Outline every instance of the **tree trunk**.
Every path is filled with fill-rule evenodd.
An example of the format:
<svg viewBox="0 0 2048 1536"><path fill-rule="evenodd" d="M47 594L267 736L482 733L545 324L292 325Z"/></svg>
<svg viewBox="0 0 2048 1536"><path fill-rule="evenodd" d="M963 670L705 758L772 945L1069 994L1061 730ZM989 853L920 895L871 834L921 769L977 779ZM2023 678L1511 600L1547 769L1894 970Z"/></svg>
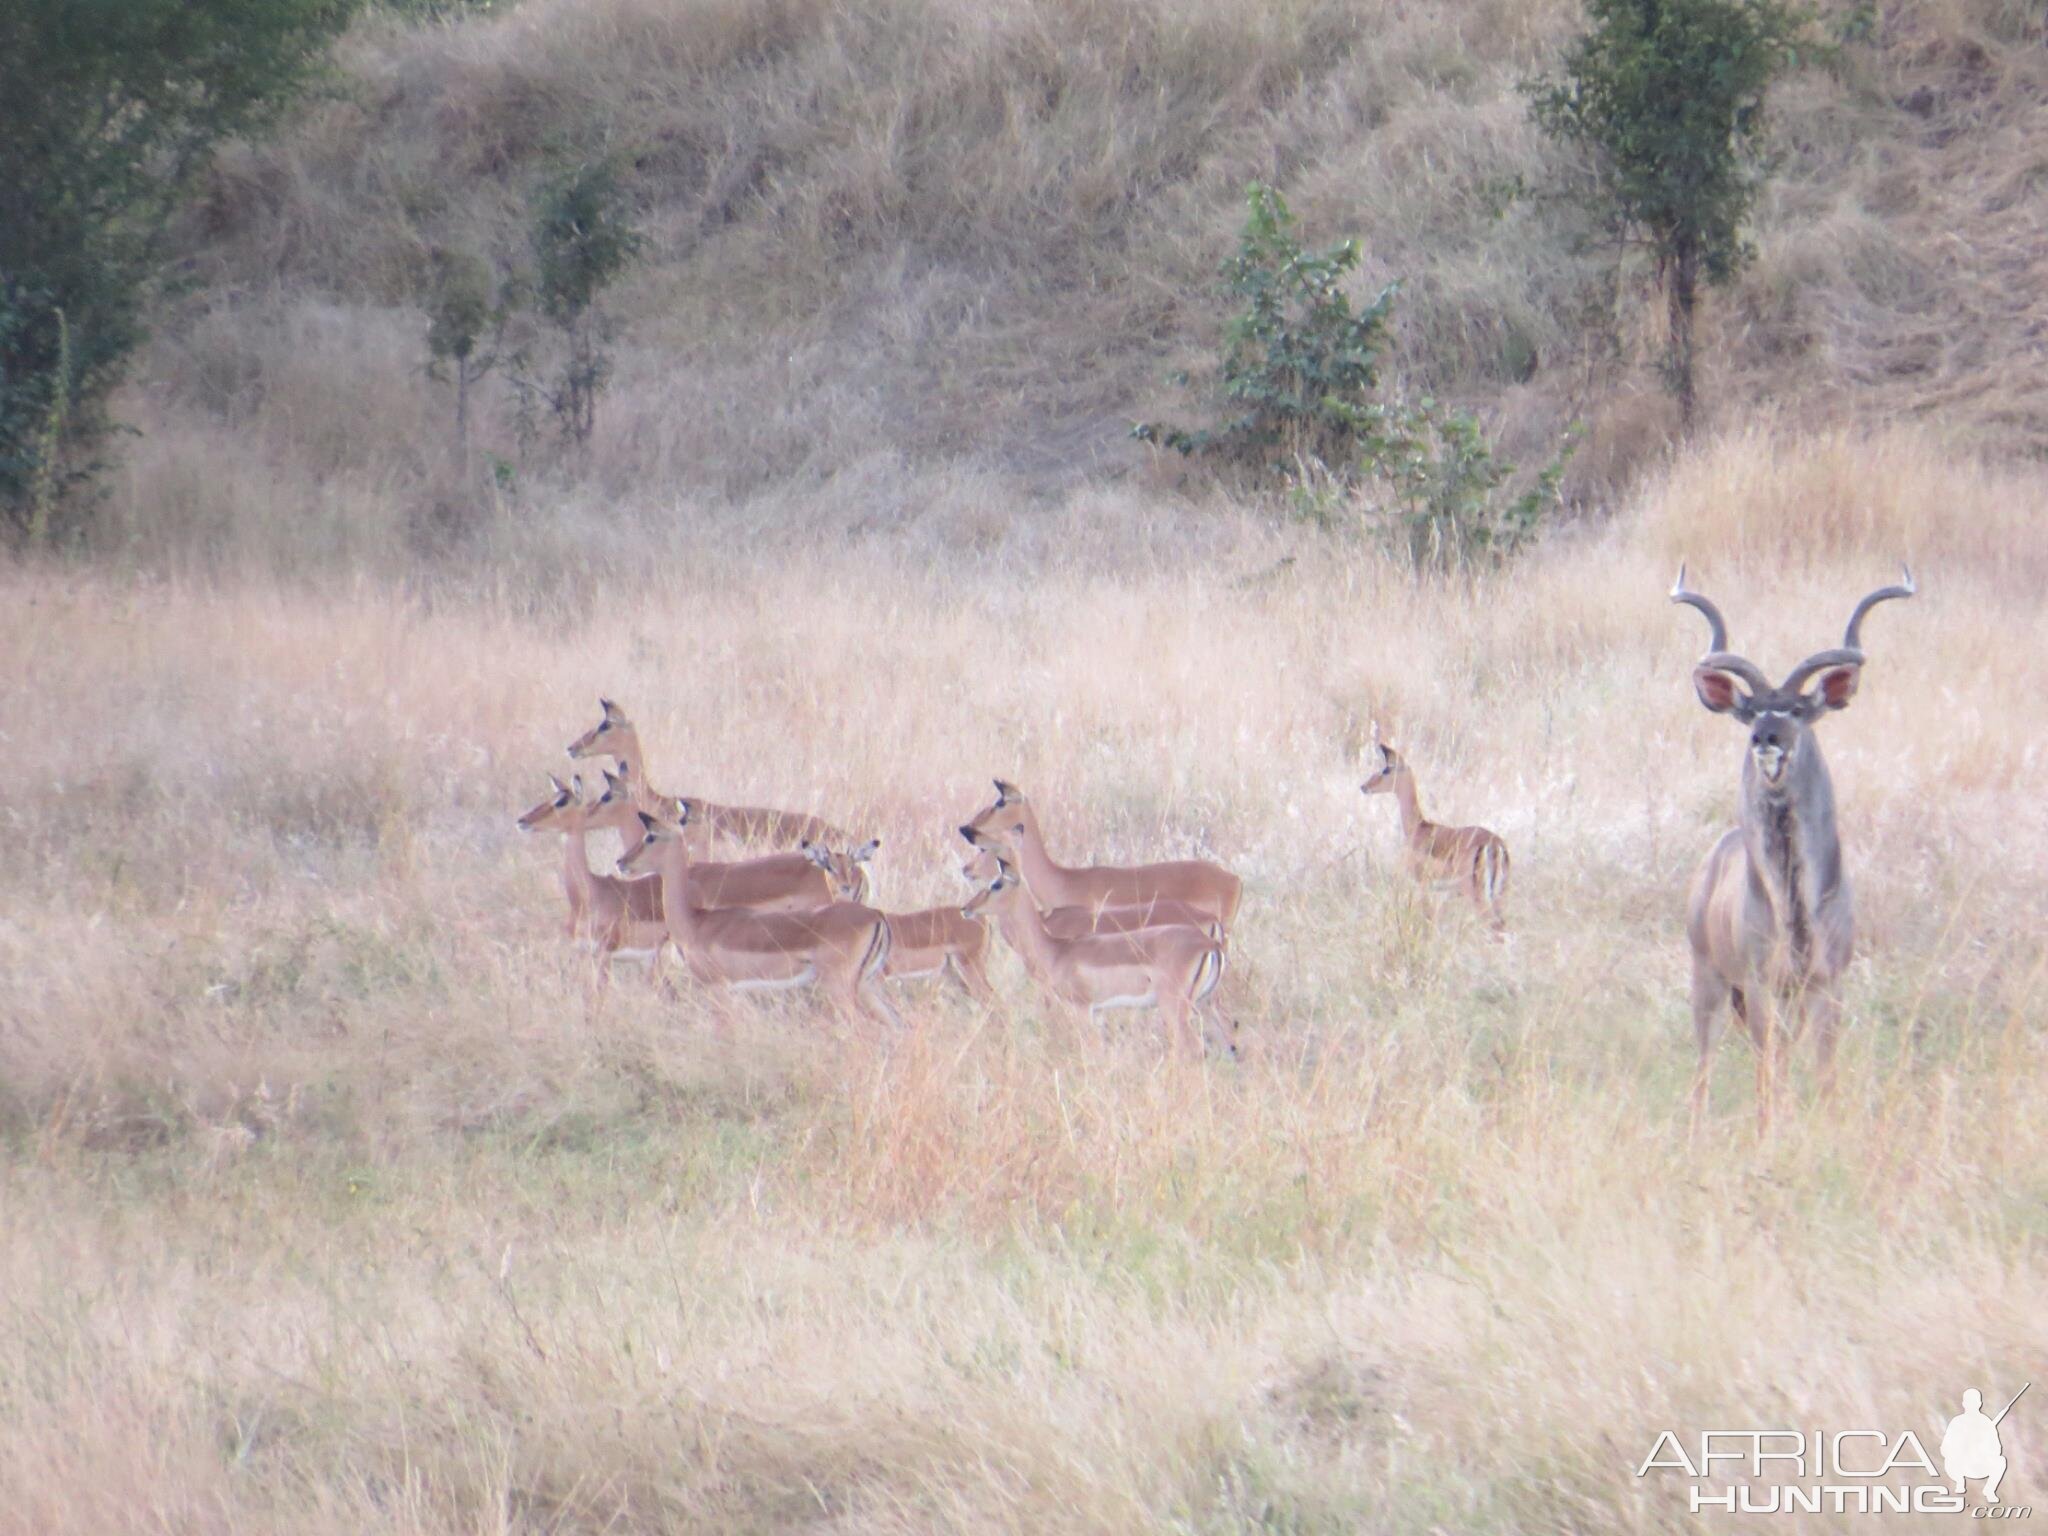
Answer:
<svg viewBox="0 0 2048 1536"><path fill-rule="evenodd" d="M1669 328L1668 378L1679 407L1681 437L1690 438L1696 419L1696 398L1694 374L1694 324L1698 285L1699 254L1695 244L1682 242L1672 259L1667 288Z"/></svg>

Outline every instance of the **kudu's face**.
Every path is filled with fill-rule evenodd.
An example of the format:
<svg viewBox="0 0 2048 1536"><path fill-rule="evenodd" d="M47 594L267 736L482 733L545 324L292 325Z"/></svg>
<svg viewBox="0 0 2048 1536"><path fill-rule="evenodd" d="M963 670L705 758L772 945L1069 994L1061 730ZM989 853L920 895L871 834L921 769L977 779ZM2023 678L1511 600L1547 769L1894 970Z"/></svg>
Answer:
<svg viewBox="0 0 2048 1536"><path fill-rule="evenodd" d="M1702 595L1685 589L1683 567L1671 600L1696 607L1707 617L1711 630L1710 649L1694 667L1693 682L1701 704L1712 712L1727 714L1749 729L1749 760L1767 794L1783 794L1819 756L1810 728L1825 714L1847 708L1856 691L1865 657L1859 642L1861 620L1871 607L1884 600L1912 596L1916 590L1908 570L1902 584L1873 591L1860 601L1851 617L1842 646L1815 653L1792 670L1781 683L1773 686L1754 664L1727 649L1726 625L1717 607Z"/></svg>

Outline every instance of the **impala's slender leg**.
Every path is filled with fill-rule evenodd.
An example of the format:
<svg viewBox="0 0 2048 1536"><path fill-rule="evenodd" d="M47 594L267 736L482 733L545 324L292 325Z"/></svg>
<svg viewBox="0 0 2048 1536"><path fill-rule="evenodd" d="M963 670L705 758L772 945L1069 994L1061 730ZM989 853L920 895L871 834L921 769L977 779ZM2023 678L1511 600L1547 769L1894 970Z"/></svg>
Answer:
<svg viewBox="0 0 2048 1536"><path fill-rule="evenodd" d="M1192 1021L1192 1005L1190 999L1177 990L1169 994L1162 986L1159 1003L1171 1036L1185 1056L1198 1061L1204 1055L1202 1040Z"/></svg>
<svg viewBox="0 0 2048 1536"><path fill-rule="evenodd" d="M971 959L955 953L947 958L947 974L972 999L983 1006L992 1006L996 1000L994 989L987 975L985 959L978 957Z"/></svg>

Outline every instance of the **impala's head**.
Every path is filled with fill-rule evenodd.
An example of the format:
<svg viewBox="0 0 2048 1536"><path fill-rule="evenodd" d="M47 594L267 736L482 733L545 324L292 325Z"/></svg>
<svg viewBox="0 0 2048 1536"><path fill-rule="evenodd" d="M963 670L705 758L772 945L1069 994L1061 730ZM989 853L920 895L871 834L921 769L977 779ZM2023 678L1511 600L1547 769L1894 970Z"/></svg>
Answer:
<svg viewBox="0 0 2048 1536"><path fill-rule="evenodd" d="M623 763L637 756L637 736L634 728L616 704L608 699L600 698L601 720L569 744L567 751L572 760L598 755L612 755Z"/></svg>
<svg viewBox="0 0 2048 1536"><path fill-rule="evenodd" d="M635 813L635 824L639 832L638 840L629 842L617 865L620 874L635 874L650 870L663 849L670 845L681 843L689 816L689 802L679 799L675 803L677 819L674 823L663 821L643 811Z"/></svg>
<svg viewBox="0 0 2048 1536"><path fill-rule="evenodd" d="M567 830L581 810L581 781L579 776L567 785L550 773L550 794L519 817L516 824L524 831Z"/></svg>
<svg viewBox="0 0 2048 1536"><path fill-rule="evenodd" d="M629 842L638 837L637 815L640 809L628 777L604 769L602 790L588 805L588 826L594 830L614 828Z"/></svg>
<svg viewBox="0 0 2048 1536"><path fill-rule="evenodd" d="M961 829L963 836L967 836L970 828L979 831L993 831L1000 827L1010 827L1021 823L1026 813L1025 796L1014 785L997 778L993 783L997 795L992 803L973 817Z"/></svg>
<svg viewBox="0 0 2048 1536"><path fill-rule="evenodd" d="M995 878L987 885L976 892L960 910L964 918L979 921L985 913L992 910L1001 911L1004 905L1015 898L1013 893L1022 888L1021 878L1009 863L997 857Z"/></svg>
<svg viewBox="0 0 2048 1536"><path fill-rule="evenodd" d="M823 845L804 840L800 844L800 851L828 877L835 900L858 902L865 901L869 888L867 865L878 850L879 839L871 839L866 843L848 852L835 852Z"/></svg>
<svg viewBox="0 0 2048 1536"><path fill-rule="evenodd" d="M1909 569L1902 567L1902 583L1870 591L1855 606L1840 646L1815 653L1800 663L1775 688L1756 665L1727 649L1727 626L1715 603L1685 586L1685 570L1682 565L1670 598L1698 609L1710 623L1710 646L1693 669L1693 683L1701 704L1712 712L1728 714L1749 729L1750 762L1769 792L1781 790L1813 755L1809 728L1825 714L1846 708L1856 692L1865 655L1860 646L1860 624L1870 609L1883 601L1913 596L1917 589Z"/></svg>
<svg viewBox="0 0 2048 1536"><path fill-rule="evenodd" d="M1373 725L1372 748L1377 757L1377 765L1361 785L1362 792L1368 795L1393 792L1399 777L1408 771L1405 763L1395 749L1381 740L1377 723Z"/></svg>

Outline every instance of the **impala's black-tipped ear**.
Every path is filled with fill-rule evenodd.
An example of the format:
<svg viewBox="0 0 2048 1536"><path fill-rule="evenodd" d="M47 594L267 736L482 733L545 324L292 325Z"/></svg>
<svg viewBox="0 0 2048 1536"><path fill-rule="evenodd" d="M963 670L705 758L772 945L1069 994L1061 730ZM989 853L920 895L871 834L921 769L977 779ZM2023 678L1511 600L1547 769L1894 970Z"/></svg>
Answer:
<svg viewBox="0 0 2048 1536"><path fill-rule="evenodd" d="M874 838L853 852L851 856L852 860L857 863L867 862L874 856L879 847L879 838Z"/></svg>
<svg viewBox="0 0 2048 1536"><path fill-rule="evenodd" d="M998 778L993 781L997 791L1000 804L1006 804L1020 802L1025 798L1022 793L1016 786Z"/></svg>
<svg viewBox="0 0 2048 1536"><path fill-rule="evenodd" d="M581 774L572 775L571 786L571 791L579 800L582 796L583 790Z"/></svg>
<svg viewBox="0 0 2048 1536"><path fill-rule="evenodd" d="M553 773L549 773L548 778L551 786L558 795L568 792L566 787Z"/></svg>
<svg viewBox="0 0 2048 1536"><path fill-rule="evenodd" d="M638 819L642 826L644 832L650 833L659 825L655 819L646 812L642 811L637 813Z"/></svg>
<svg viewBox="0 0 2048 1536"><path fill-rule="evenodd" d="M601 696L600 701L601 711L606 718L617 718L621 713L615 702Z"/></svg>

